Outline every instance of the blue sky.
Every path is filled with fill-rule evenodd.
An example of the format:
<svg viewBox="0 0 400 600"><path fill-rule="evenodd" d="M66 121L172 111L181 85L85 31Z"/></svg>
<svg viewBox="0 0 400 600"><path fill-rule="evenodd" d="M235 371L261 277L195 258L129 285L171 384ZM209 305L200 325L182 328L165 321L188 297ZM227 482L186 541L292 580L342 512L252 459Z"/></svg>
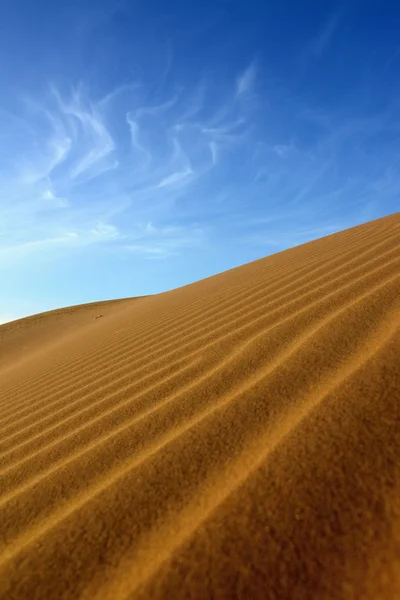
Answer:
<svg viewBox="0 0 400 600"><path fill-rule="evenodd" d="M400 122L400 8L393 2L350 1L346 2L225 0L196 1L130 0L1 0L0 13L0 322L62 306L105 299L156 293L171 289L278 251L400 210Z"/></svg>

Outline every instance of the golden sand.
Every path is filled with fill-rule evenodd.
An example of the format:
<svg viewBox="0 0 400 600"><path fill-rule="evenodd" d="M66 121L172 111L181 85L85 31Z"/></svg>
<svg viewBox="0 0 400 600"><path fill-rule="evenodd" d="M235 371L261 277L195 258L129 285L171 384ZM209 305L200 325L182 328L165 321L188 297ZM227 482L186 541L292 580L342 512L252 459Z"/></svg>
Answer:
<svg viewBox="0 0 400 600"><path fill-rule="evenodd" d="M31 317L0 326L0 598L7 600L95 599L118 600L243 599L310 600L400 599L400 217L398 213L277 254L168 293L148 297L72 307Z"/></svg>

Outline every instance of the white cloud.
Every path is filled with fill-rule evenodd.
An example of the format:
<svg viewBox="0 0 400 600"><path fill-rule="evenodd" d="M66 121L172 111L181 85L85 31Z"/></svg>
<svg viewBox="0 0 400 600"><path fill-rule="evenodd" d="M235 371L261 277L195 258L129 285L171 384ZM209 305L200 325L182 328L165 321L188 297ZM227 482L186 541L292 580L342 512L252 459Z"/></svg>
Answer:
<svg viewBox="0 0 400 600"><path fill-rule="evenodd" d="M51 209L58 208L65 208L69 206L69 202L68 202L67 198L56 196L50 188L51 187L46 187L40 197L40 198L46 202L43 205L43 209L47 208Z"/></svg>
<svg viewBox="0 0 400 600"><path fill-rule="evenodd" d="M174 107L177 103L179 99L179 94L176 94L170 99L158 105L154 105L142 106L136 109L135 114L135 119L141 118L144 116L156 116L165 112Z"/></svg>
<svg viewBox="0 0 400 600"><path fill-rule="evenodd" d="M103 240L112 240L121 237L120 233L117 227L113 225L102 223L98 223L95 227L91 229L89 233L94 236L94 239L99 238Z"/></svg>
<svg viewBox="0 0 400 600"><path fill-rule="evenodd" d="M194 174L190 167L187 167L185 170L173 173L162 180L158 185L159 188L165 187L177 184L181 184L187 181L190 176Z"/></svg>
<svg viewBox="0 0 400 600"><path fill-rule="evenodd" d="M216 142L215 141L211 141L209 144L209 148L211 153L212 161L213 166L215 166L217 164L218 158L218 147Z"/></svg>
<svg viewBox="0 0 400 600"><path fill-rule="evenodd" d="M314 56L319 57L321 56L329 44L333 36L336 31L339 24L340 18L340 14L335 14L330 17L319 32L310 45L310 49Z"/></svg>
<svg viewBox="0 0 400 600"><path fill-rule="evenodd" d="M59 136L58 132L54 131L48 141L44 144L42 148L38 150L34 150L27 156L25 155L20 158L16 166L17 175L20 182L29 185L33 185L50 176L53 170L63 162L67 158L71 145L71 140L66 136Z"/></svg>
<svg viewBox="0 0 400 600"><path fill-rule="evenodd" d="M80 158L72 168L70 172L72 179L85 173L94 167L98 167L100 162L102 164L101 171L116 167L118 163L114 159L111 163L104 160L112 153L115 148L114 143L107 130L99 118L94 113L93 115L76 112L71 114L79 118L84 132L84 136L88 141L89 148L82 158Z"/></svg>
<svg viewBox="0 0 400 600"><path fill-rule="evenodd" d="M65 100L53 85L51 91L57 103L58 113L52 114L49 110L47 113L54 127L69 134L69 151L73 143L74 154L71 158L71 163L69 167L69 175L72 179L87 175L91 177L116 166L116 159L112 156L115 149L115 143L98 109L85 99L82 85L75 89L69 99Z"/></svg>
<svg viewBox="0 0 400 600"><path fill-rule="evenodd" d="M140 142L140 138L139 129L138 123L131 118L130 113L126 114L126 121L128 125L130 130L131 142L133 150L137 152L142 159L147 163L151 161L152 157L150 151L143 146Z"/></svg>
<svg viewBox="0 0 400 600"><path fill-rule="evenodd" d="M274 251L295 246L303 243L306 241L312 240L332 234L346 228L347 224L345 222L339 224L333 221L330 224L320 227L305 229L298 229L294 227L289 230L277 230L276 225L273 228L266 226L264 232L260 231L256 233L244 235L242 241L255 246L266 247L270 246L274 247Z"/></svg>
<svg viewBox="0 0 400 600"><path fill-rule="evenodd" d="M133 232L134 242L126 245L126 249L145 258L152 259L164 259L179 254L185 248L190 248L199 247L203 241L204 237L204 233L201 228L197 227L169 226L162 226L156 227L153 223L149 222L142 229L138 228Z"/></svg>
<svg viewBox="0 0 400 600"><path fill-rule="evenodd" d="M252 91L255 82L256 74L256 66L253 61L237 79L236 86L236 92L238 96L245 95Z"/></svg>
<svg viewBox="0 0 400 600"><path fill-rule="evenodd" d="M91 229L82 228L69 231L60 231L58 235L38 237L27 241L23 241L0 245L0 266L6 266L7 262L23 258L27 256L31 257L42 252L69 251L75 248L81 249L96 244L102 244L124 238L115 226L99 223Z"/></svg>
<svg viewBox="0 0 400 600"><path fill-rule="evenodd" d="M187 155L183 150L182 146L177 138L172 138L173 151L169 165L169 170L176 169L161 180L157 187L162 188L169 186L175 186L188 183L189 181L195 174L190 161Z"/></svg>
<svg viewBox="0 0 400 600"><path fill-rule="evenodd" d="M252 112L230 96L231 86L227 85L226 95L215 100L212 93L212 84L204 79L191 89L181 88L171 95L160 94L149 102L144 86L134 83L113 89L96 103L82 84L68 94L64 94L54 86L49 86L49 94L41 98L27 98L14 119L0 113L0 125L6 139L19 141L8 157L1 193L3 198L0 224L4 232L0 245L2 266L21 256L47 254L50 248L66 251L94 244L116 243L146 255L145 247L151 255L173 255L186 245L196 244L204 237L189 222L184 228L170 229L182 216L176 208L176 196L188 198L185 207L193 207L192 195L206 182L211 170L217 175L223 153L235 151L248 142L247 133ZM168 222L168 226L155 226L155 231L137 240L134 231L136 223L145 220L155 223ZM246 94L250 89L254 75L254 64L238 80L240 94ZM206 203L211 206L213 196L221 195L222 188L216 187ZM210 105L207 98L214 98Z"/></svg>
<svg viewBox="0 0 400 600"><path fill-rule="evenodd" d="M303 71L311 61L320 60L331 44L338 29L342 16L342 12L338 12L333 14L321 25L319 29L313 37L307 41L298 56L298 64Z"/></svg>
<svg viewBox="0 0 400 600"><path fill-rule="evenodd" d="M110 107L112 107L115 100L121 95L126 94L133 93L142 87L138 84L131 83L133 84L125 84L118 86L105 95L102 99L98 101L97 106L99 110L106 111Z"/></svg>
<svg viewBox="0 0 400 600"><path fill-rule="evenodd" d="M278 144L273 147L274 152L279 156L282 158L286 158L289 154L295 150L295 148L294 144Z"/></svg>

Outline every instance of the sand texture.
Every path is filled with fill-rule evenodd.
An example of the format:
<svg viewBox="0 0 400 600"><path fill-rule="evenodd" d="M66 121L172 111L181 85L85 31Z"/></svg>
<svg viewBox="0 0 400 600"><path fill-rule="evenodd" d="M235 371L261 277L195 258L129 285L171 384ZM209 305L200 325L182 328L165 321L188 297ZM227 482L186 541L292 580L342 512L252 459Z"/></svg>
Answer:
<svg viewBox="0 0 400 600"><path fill-rule="evenodd" d="M400 599L400 217L398 213L277 254L167 293L142 298L74 307L26 318L0 327L0 598L6 600L97 600L266 599L270 600Z"/></svg>

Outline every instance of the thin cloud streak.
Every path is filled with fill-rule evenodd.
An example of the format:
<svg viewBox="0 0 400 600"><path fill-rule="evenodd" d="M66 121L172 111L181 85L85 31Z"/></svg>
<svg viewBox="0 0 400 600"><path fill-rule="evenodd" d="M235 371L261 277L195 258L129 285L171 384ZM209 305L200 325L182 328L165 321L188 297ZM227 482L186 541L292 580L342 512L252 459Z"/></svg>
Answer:
<svg viewBox="0 0 400 600"><path fill-rule="evenodd" d="M1 118L9 139L14 141L16 130L21 134L3 173L0 252L0 267L5 268L21 256L48 256L50 248L68 254L95 246L148 257L178 256L187 249L226 239L244 245L276 248L336 227L339 222L344 228L365 217L373 218L396 197L400 188L399 163L382 155L382 147L390 157L391 149L387 144L378 147L375 140L393 133L393 113L344 118L336 113L293 102L290 111L296 125L280 135L260 125L265 116L257 111L258 102L254 103L256 70L254 63L226 85L226 93L210 103L214 86L204 79L192 88L153 96L150 102L143 85L134 83L118 87L96 101L82 84L66 95L52 85L48 96L25 104L30 108L11 119ZM283 122L278 102L268 108L267 120ZM276 229L276 221L284 219L282 229ZM312 139L302 132L313 131Z"/></svg>
<svg viewBox="0 0 400 600"><path fill-rule="evenodd" d="M3 218L7 233L2 242L0 258L10 260L34 249L36 253L52 247L66 250L96 244L117 244L143 255L146 242L152 249L161 247L145 236L141 243L130 244L125 241L133 237L132 226L146 219L175 224L181 220L181 215L174 208L176 193L188 195L193 186L201 186L216 168L222 156L246 141L246 129L250 124L249 115L230 99L228 87L226 96L213 111L199 101L206 102L207 91L204 84L196 89L203 89L202 95L181 92L151 104L147 102L141 85L132 84L119 87L96 102L91 99L88 91L82 84L64 96L53 84L48 95L40 100L27 98L25 104L30 109L16 117L15 121L20 129L29 131L34 141L34 150L27 153L23 147L15 152L13 165L8 169L4 189L9 191L10 204L5 198ZM199 237L197 228L188 223L173 230L173 239L165 240L166 225L154 229L152 236L162 238L162 247L170 254L188 243L187 231L196 230L196 244ZM11 138L14 129L9 127L8 132Z"/></svg>
<svg viewBox="0 0 400 600"><path fill-rule="evenodd" d="M254 62L252 62L237 79L236 86L236 92L237 96L243 96L253 91L253 89L256 77L256 66Z"/></svg>
<svg viewBox="0 0 400 600"><path fill-rule="evenodd" d="M320 58L330 43L338 27L340 20L341 16L339 13L331 16L324 25L321 30L310 44L310 51L316 58Z"/></svg>

